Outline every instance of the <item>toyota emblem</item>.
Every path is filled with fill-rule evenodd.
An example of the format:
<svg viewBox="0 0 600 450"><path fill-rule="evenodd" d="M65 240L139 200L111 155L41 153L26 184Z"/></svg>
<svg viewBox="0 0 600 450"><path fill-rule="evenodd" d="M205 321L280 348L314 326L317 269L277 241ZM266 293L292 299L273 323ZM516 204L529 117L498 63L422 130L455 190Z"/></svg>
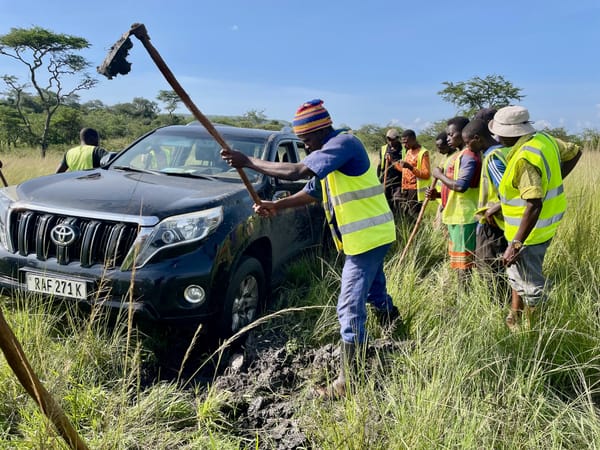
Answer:
<svg viewBox="0 0 600 450"><path fill-rule="evenodd" d="M51 239L56 245L63 246L68 246L72 244L78 236L78 230L74 227L70 225L64 224L59 224L52 228L50 235Z"/></svg>

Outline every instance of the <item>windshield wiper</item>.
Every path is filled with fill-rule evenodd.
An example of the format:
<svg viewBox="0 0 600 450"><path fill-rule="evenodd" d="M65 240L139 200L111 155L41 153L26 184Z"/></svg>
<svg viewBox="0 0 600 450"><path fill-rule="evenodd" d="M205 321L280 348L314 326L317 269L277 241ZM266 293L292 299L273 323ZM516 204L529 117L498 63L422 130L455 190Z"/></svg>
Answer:
<svg viewBox="0 0 600 450"><path fill-rule="evenodd" d="M213 176L203 175L205 174L200 174L192 172L182 172L172 171L168 171L166 172L160 172L161 174L169 176L174 176L191 178L202 179L210 180L215 181L217 178Z"/></svg>
<svg viewBox="0 0 600 450"><path fill-rule="evenodd" d="M139 168L135 168L130 166L111 166L112 169L122 170L132 172L144 173L151 174L160 174L162 173L154 170L152 170Z"/></svg>

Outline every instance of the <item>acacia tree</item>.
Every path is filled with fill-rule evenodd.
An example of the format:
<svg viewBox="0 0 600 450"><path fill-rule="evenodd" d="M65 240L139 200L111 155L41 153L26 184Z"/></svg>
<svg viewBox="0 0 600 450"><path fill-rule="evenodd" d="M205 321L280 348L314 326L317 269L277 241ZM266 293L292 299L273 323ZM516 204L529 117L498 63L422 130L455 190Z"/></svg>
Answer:
<svg viewBox="0 0 600 450"><path fill-rule="evenodd" d="M158 100L164 104L167 111L170 117L172 118L174 112L177 108L181 100L177 93L172 90L160 90L156 98Z"/></svg>
<svg viewBox="0 0 600 450"><path fill-rule="evenodd" d="M463 81L455 83L446 81L441 83L447 87L437 93L445 101L454 104L459 109L459 113L467 116L471 116L480 109L487 107L499 109L499 108L510 105L512 100L519 101L525 97L519 93L523 90L517 87L499 75L489 75L484 78L478 77L474 77L467 81Z"/></svg>
<svg viewBox="0 0 600 450"><path fill-rule="evenodd" d="M88 61L73 51L85 49L91 45L84 38L63 34L58 34L38 26L27 29L23 28L11 28L10 33L0 36L0 54L14 59L25 65L28 69L27 82L23 84L15 75L5 75L1 78L9 88L9 94L16 99L15 106L28 133L38 141L41 148L41 155L45 158L52 117L61 106L73 98L76 92L89 89L96 85L97 81L83 71L91 65ZM44 114L43 126L41 131L35 129L21 103L26 89L31 87L35 90ZM74 82L67 85L67 79L76 78Z"/></svg>

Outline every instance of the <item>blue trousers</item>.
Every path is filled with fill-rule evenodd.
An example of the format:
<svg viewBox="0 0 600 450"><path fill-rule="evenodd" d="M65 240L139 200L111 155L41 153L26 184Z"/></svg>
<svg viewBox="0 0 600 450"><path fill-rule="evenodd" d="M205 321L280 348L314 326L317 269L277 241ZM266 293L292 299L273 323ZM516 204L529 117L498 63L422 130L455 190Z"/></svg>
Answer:
<svg viewBox="0 0 600 450"><path fill-rule="evenodd" d="M383 269L384 258L391 244L387 244L357 255L346 255L341 278L341 291L338 299L337 312L342 340L349 343L362 343L366 341L366 331L367 309L366 304L369 303L379 310L388 311L393 307L392 299L387 292L385 275Z"/></svg>

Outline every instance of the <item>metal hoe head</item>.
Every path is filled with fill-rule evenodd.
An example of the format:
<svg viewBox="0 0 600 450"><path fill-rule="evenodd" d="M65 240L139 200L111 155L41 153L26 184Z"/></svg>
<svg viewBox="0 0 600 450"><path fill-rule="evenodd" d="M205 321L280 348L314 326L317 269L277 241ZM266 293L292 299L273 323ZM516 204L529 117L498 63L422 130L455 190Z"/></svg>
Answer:
<svg viewBox="0 0 600 450"><path fill-rule="evenodd" d="M130 36L133 35L140 40L154 62L172 88L186 106L194 116L223 148L230 150L229 146L210 121L196 106L175 77L151 42L144 24L134 23L131 27L111 48L103 63L97 67L97 72L110 79L119 74L125 75L130 72L131 64L127 60L128 52L133 46ZM244 172L241 168L236 168L247 190L256 204L260 204L261 200Z"/></svg>
<svg viewBox="0 0 600 450"><path fill-rule="evenodd" d="M105 59L101 65L97 67L97 72L111 79L119 74L124 75L128 74L131 69L131 63L127 61L127 58L129 51L133 46L130 36L133 34L140 39L140 35L147 36L145 28L143 24L136 23L132 25L130 30L123 34L121 38L111 47Z"/></svg>

